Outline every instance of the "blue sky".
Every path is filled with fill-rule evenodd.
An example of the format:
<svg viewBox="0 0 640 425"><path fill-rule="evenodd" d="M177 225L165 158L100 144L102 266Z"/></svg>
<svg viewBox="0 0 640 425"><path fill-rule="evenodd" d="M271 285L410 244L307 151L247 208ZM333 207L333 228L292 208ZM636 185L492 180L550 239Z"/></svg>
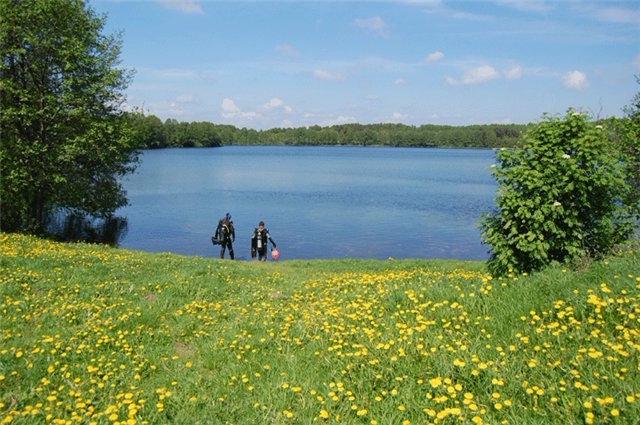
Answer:
<svg viewBox="0 0 640 425"><path fill-rule="evenodd" d="M634 77L640 74L640 1L532 0L457 1L433 0L328 1L92 0L89 4L97 13L107 13L106 33L123 32L122 67L136 70L134 78L127 91L127 104L165 120L202 121L259 129L352 123L386 123L463 125L497 123L526 123L540 120L543 113L562 114L572 106L598 117L623 116L622 109L640 89Z"/></svg>

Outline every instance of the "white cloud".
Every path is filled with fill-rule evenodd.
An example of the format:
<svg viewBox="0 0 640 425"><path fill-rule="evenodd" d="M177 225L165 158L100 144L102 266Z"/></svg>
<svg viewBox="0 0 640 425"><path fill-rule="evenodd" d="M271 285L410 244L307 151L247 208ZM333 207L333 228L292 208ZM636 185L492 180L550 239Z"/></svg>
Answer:
<svg viewBox="0 0 640 425"><path fill-rule="evenodd" d="M534 12L547 12L551 10L553 6L546 1L538 0L499 0L498 3L507 6L520 10Z"/></svg>
<svg viewBox="0 0 640 425"><path fill-rule="evenodd" d="M284 43L276 46L276 51L284 55L289 56L295 57L300 55L300 53L295 47L290 44L286 43Z"/></svg>
<svg viewBox="0 0 640 425"><path fill-rule="evenodd" d="M461 8L465 2L447 2L447 4L442 0L406 0L407 3L415 4L422 9L422 11L428 14L437 14L448 18L477 21L485 21L493 18L491 16L463 10Z"/></svg>
<svg viewBox="0 0 640 425"><path fill-rule="evenodd" d="M375 16L368 18L358 18L354 20L355 25L361 28L364 28L380 35L385 35L387 28L387 26L380 16Z"/></svg>
<svg viewBox="0 0 640 425"><path fill-rule="evenodd" d="M406 119L407 119L408 115L395 111L397 112L393 112L391 118L392 121L402 121Z"/></svg>
<svg viewBox="0 0 640 425"><path fill-rule="evenodd" d="M456 79L452 77L447 77L446 79L449 84L454 85L472 85L484 83L489 81L500 77L499 73L496 69L489 65L485 65L477 67L465 71L461 79Z"/></svg>
<svg viewBox="0 0 640 425"><path fill-rule="evenodd" d="M178 95L176 98L176 102L185 103L191 103L195 101L197 99L191 94L181 94L183 95Z"/></svg>
<svg viewBox="0 0 640 425"><path fill-rule="evenodd" d="M161 0L161 2L165 7L178 10L185 13L194 13L203 14L204 12L201 6L198 1L194 0Z"/></svg>
<svg viewBox="0 0 640 425"><path fill-rule="evenodd" d="M403 78L397 78L394 82L395 85L403 85L407 83L407 81Z"/></svg>
<svg viewBox="0 0 640 425"><path fill-rule="evenodd" d="M332 72L320 69L316 69L314 72L314 76L319 79L322 80L344 80L345 77L342 74L338 73L332 73Z"/></svg>
<svg viewBox="0 0 640 425"><path fill-rule="evenodd" d="M576 70L566 73L563 77L563 82L566 87L571 89L580 90L586 89L588 86L588 82L587 78L586 73Z"/></svg>
<svg viewBox="0 0 640 425"><path fill-rule="evenodd" d="M223 115L228 114L235 114L240 112L240 110L233 100L228 98L224 98L222 102L222 107Z"/></svg>
<svg viewBox="0 0 640 425"><path fill-rule="evenodd" d="M258 113L250 111L242 111L235 103L232 99L228 98L224 98L221 106L222 110L221 114L223 118L228 119L252 120L261 117Z"/></svg>
<svg viewBox="0 0 640 425"><path fill-rule="evenodd" d="M289 106L285 104L283 100L277 97L275 97L271 99L265 104L263 106L265 110L281 110L285 112L290 113L292 112L292 108Z"/></svg>
<svg viewBox="0 0 640 425"><path fill-rule="evenodd" d="M280 98L275 97L271 99L264 105L265 109L272 109L281 107L285 104L284 103Z"/></svg>
<svg viewBox="0 0 640 425"><path fill-rule="evenodd" d="M607 22L626 24L640 24L640 9L636 8L628 8L612 6L606 6L602 7L597 7L591 10L593 17L599 20Z"/></svg>
<svg viewBox="0 0 640 425"><path fill-rule="evenodd" d="M193 70L183 69L166 69L157 71L160 76L169 78L186 79L193 79L196 75Z"/></svg>
<svg viewBox="0 0 640 425"><path fill-rule="evenodd" d="M416 4L431 7L441 7L442 5L442 0L405 0L405 3L412 4Z"/></svg>
<svg viewBox="0 0 640 425"><path fill-rule="evenodd" d="M326 126L338 125L341 124L357 122L357 120L352 116L341 115L336 117L330 118L324 121L323 125Z"/></svg>
<svg viewBox="0 0 640 425"><path fill-rule="evenodd" d="M503 72L504 76L509 79L517 79L521 77L522 75L522 67L518 65L517 65Z"/></svg>
<svg viewBox="0 0 640 425"><path fill-rule="evenodd" d="M244 110L239 107L232 98L227 98L222 99L220 115L224 121L240 127L247 125L260 127L265 126L270 127L275 126L285 126L290 127L292 122L290 119L294 111L290 106L286 105L284 101L278 97L273 97L261 105L257 105L251 110Z"/></svg>
<svg viewBox="0 0 640 425"><path fill-rule="evenodd" d="M445 55L444 54L443 52L439 51L436 51L429 53L426 58L426 62L430 63L434 63L439 61L443 59Z"/></svg>

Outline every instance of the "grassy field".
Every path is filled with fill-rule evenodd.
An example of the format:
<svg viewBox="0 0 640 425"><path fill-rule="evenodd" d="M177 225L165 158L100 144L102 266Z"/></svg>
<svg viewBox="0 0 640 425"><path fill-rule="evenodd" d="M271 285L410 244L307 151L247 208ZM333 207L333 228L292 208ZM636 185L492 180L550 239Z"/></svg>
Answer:
<svg viewBox="0 0 640 425"><path fill-rule="evenodd" d="M553 268L537 275L494 279L485 272L483 262L424 260L293 260L264 263L146 253L85 244L61 244L25 236L0 234L0 424L45 424L408 424L449 423L494 424L638 424L640 416L640 254L630 252L576 271Z"/></svg>

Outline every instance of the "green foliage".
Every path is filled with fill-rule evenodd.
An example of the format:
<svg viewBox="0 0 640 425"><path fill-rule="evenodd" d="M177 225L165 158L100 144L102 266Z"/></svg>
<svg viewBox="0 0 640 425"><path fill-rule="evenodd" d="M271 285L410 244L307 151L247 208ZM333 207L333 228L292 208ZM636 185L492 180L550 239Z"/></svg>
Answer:
<svg viewBox="0 0 640 425"><path fill-rule="evenodd" d="M485 215L482 220L482 241L492 248L488 266L495 275L535 271L555 262L565 263L585 256L596 257L609 253L615 245L624 241L632 234L634 227L633 216L638 206L627 202L632 188L626 178L624 157L608 137L607 128L590 121L582 114L571 110L562 118L548 117L530 130L521 149L504 149L499 151L493 173L499 185L495 212Z"/></svg>
<svg viewBox="0 0 640 425"><path fill-rule="evenodd" d="M121 45L120 37L101 35L106 18L96 16L93 10L79 0L36 0L24 1L0 0L0 99L1 103L0 130L2 141L0 152L1 172L0 199L2 203L0 227L5 231L43 232L54 211L65 210L97 217L107 217L127 201L117 177L133 170L136 155L131 145L128 118L121 113L122 93L132 76L128 71L116 68Z"/></svg>
<svg viewBox="0 0 640 425"><path fill-rule="evenodd" d="M635 94L630 105L624 107L625 117L621 119L611 119L611 124L614 129L614 137L620 149L626 156L627 176L629 183L636 189L632 193L632 197L628 203L640 203L640 91ZM640 76L636 76L637 83L640 84Z"/></svg>
<svg viewBox="0 0 640 425"><path fill-rule="evenodd" d="M230 125L223 125L204 122L179 122L173 119L167 119L163 125L158 117L134 114L138 136L136 146L141 148L184 147L215 147L225 145L339 145L425 147L445 146L450 147L477 147L492 148L518 145L526 126L514 124L506 125L495 124L466 126L424 125L418 127L401 124L346 124L327 127L316 126L293 128L275 128L267 130L240 129Z"/></svg>

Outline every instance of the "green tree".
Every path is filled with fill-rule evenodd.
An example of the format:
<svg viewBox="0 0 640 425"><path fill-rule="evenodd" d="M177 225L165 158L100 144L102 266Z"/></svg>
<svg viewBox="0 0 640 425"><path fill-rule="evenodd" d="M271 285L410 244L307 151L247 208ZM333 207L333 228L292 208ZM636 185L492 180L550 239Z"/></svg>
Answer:
<svg viewBox="0 0 640 425"><path fill-rule="evenodd" d="M619 141L622 151L628 155L627 166L628 164L628 178L631 185L635 188L633 201L640 202L640 92L636 92L630 104L624 108L625 118L616 121L618 131ZM640 84L640 76L635 76L637 84Z"/></svg>
<svg viewBox="0 0 640 425"><path fill-rule="evenodd" d="M135 146L139 148L149 148L153 149L166 147L167 143L166 136L162 121L157 116L151 115L144 115L144 113L138 111L129 114L132 127L134 130L134 134Z"/></svg>
<svg viewBox="0 0 640 425"><path fill-rule="evenodd" d="M106 18L98 15L82 0L0 0L0 131L1 137L0 162L1 172L0 193L2 230L41 233L54 212L62 210L83 216L108 217L128 200L117 178L135 169L137 154L132 148L127 115L122 112L123 94L133 74L129 71L117 68L121 46L121 35L102 35Z"/></svg>
<svg viewBox="0 0 640 425"><path fill-rule="evenodd" d="M487 265L494 275L535 271L543 268L552 262L567 263L586 256L592 258L608 253L615 245L624 241L632 234L634 227L633 215L638 206L626 204L632 187L628 184L623 156L610 139L606 128L589 120L586 115L570 110L563 118L547 117L528 131L523 148L499 150L493 173L499 184L495 212L485 215L481 223L483 242L491 247L491 255Z"/></svg>

